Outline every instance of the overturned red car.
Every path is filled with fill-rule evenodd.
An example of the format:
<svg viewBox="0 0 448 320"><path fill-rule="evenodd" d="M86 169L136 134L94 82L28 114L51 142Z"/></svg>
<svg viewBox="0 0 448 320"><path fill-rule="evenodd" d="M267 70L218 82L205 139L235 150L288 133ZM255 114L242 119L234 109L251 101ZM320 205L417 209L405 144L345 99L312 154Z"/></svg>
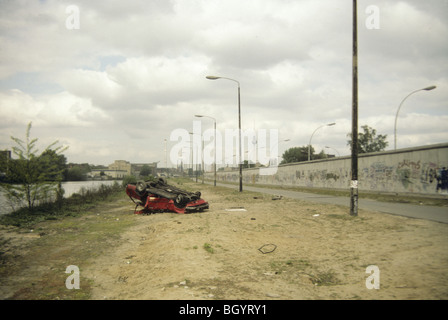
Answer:
<svg viewBox="0 0 448 320"><path fill-rule="evenodd" d="M194 192L189 192L167 184L166 179L160 178L156 181L140 181L135 184L131 183L126 186L126 193L136 205L134 212L136 214L148 214L160 212L190 213L203 211L209 209L209 203L202 199L200 191ZM143 208L141 210L137 210L138 206Z"/></svg>

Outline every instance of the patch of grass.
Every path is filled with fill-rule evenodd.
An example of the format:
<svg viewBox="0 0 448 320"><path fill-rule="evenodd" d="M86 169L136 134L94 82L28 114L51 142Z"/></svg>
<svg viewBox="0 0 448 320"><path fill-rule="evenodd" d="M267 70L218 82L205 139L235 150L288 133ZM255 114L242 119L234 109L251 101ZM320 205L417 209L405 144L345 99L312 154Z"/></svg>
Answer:
<svg viewBox="0 0 448 320"><path fill-rule="evenodd" d="M272 268L275 273L281 273L289 271L301 271L311 266L310 262L308 260L302 259L288 259L290 260L282 261L272 261L270 264L271 270Z"/></svg>
<svg viewBox="0 0 448 320"><path fill-rule="evenodd" d="M302 274L307 275L312 283L317 286L328 286L337 285L341 283L337 277L335 272L331 270L322 272L313 272L313 267L309 261L305 259L290 259L285 261L271 261L270 264L271 270L275 272L275 274L284 275L284 277L293 281L292 279L297 278L297 274Z"/></svg>
<svg viewBox="0 0 448 320"><path fill-rule="evenodd" d="M214 253L214 249L212 248L211 244L207 243L204 243L203 248L208 252L212 254Z"/></svg>
<svg viewBox="0 0 448 320"><path fill-rule="evenodd" d="M8 299L31 300L85 300L90 298L94 280L87 278L83 273L83 268L88 268L94 259L114 247L123 232L128 228L135 225L135 217L122 210L124 196L123 191L121 197L107 203L99 202L89 210L82 212L77 216L58 216L56 221L43 221L39 223L35 219L32 232L40 235L24 246L9 245L4 239L0 240L1 244L7 247L8 257L0 253L0 259L3 265L0 269L0 284L2 279L13 279L18 289L14 289ZM65 281L69 275L65 273L65 268L72 264L81 268L80 289L66 289ZM19 250L24 250L25 255ZM23 270L33 270L29 272Z"/></svg>
<svg viewBox="0 0 448 320"><path fill-rule="evenodd" d="M11 297L11 299L28 300L86 300L90 299L93 282L92 280L81 277L80 285L80 289L67 289L65 284L66 278L70 275L61 270L52 270L44 274L41 278L26 284Z"/></svg>
<svg viewBox="0 0 448 320"><path fill-rule="evenodd" d="M349 220L351 221L356 219L359 217L354 217L349 215L335 214L328 214L325 216L335 219L342 220L346 221Z"/></svg>
<svg viewBox="0 0 448 320"><path fill-rule="evenodd" d="M67 217L77 217L101 204L108 203L123 196L123 190L120 185L115 184L110 186L101 185L98 189L94 190L81 189L81 192L73 194L70 198L64 199L58 203L46 203L32 209L22 208L8 214L0 216L0 224L8 226L13 226L21 228L30 228L39 223L50 220L58 220Z"/></svg>
<svg viewBox="0 0 448 320"><path fill-rule="evenodd" d="M325 272L319 272L317 275L311 276L311 280L314 285L321 286L330 286L339 284L340 282L337 278L335 273L332 271L327 271Z"/></svg>

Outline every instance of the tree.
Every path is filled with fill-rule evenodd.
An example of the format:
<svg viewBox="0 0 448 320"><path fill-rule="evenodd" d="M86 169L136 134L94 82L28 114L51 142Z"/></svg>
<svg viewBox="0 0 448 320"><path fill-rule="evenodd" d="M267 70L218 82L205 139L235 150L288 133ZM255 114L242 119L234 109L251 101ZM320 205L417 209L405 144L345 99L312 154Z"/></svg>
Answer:
<svg viewBox="0 0 448 320"><path fill-rule="evenodd" d="M152 171L151 167L150 167L146 164L144 165L143 165L140 171L140 176L144 177L152 175Z"/></svg>
<svg viewBox="0 0 448 320"><path fill-rule="evenodd" d="M301 147L293 147L287 150L283 153L282 158L283 158L280 164L299 162L306 161L308 160L308 146L303 146ZM315 150L311 145L310 150L311 159L315 160L316 159L322 159L327 158L327 156L323 150L318 154L315 154Z"/></svg>
<svg viewBox="0 0 448 320"><path fill-rule="evenodd" d="M62 154L58 154L55 150L47 149L39 156L38 162L39 161L40 168L41 174L45 175L45 178L51 181L60 181L65 180L67 174L67 170L66 157Z"/></svg>
<svg viewBox="0 0 448 320"><path fill-rule="evenodd" d="M245 168L251 168L255 167L255 164L253 162L246 160L244 160L243 163L242 167Z"/></svg>
<svg viewBox="0 0 448 320"><path fill-rule="evenodd" d="M67 169L66 178L67 181L83 181L87 180L87 175L91 170L89 165L87 164L69 164L69 168Z"/></svg>
<svg viewBox="0 0 448 320"><path fill-rule="evenodd" d="M377 152L384 151L388 144L387 140L387 135L378 135L376 130L366 125L361 127L364 132L362 133L358 132L358 153L364 153ZM348 132L347 136L350 139L347 141L347 145L351 146L352 142L352 134Z"/></svg>
<svg viewBox="0 0 448 320"><path fill-rule="evenodd" d="M14 137L10 137L16 144L12 149L12 153L18 158L9 161L8 165L7 180L15 183L3 183L0 186L5 192L6 196L12 205L22 205L24 201L30 211L34 208L35 204L52 196L57 196L58 192L58 187L63 178L63 174L65 169L65 157L60 154L68 148L60 146L52 149L58 142L57 140L48 146L41 155L37 155L38 150L36 149L37 138L30 139L31 121L27 127L25 141Z"/></svg>
<svg viewBox="0 0 448 320"><path fill-rule="evenodd" d="M280 164L291 163L305 161L308 159L308 149L307 145L302 147L294 147L290 148L284 152L282 156L282 160ZM315 151L314 150L311 146L311 152Z"/></svg>

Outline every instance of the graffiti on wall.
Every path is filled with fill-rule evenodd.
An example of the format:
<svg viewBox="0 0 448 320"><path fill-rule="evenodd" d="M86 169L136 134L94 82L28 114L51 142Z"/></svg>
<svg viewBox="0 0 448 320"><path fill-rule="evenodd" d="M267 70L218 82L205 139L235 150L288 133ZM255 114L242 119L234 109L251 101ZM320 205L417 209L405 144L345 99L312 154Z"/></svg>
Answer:
<svg viewBox="0 0 448 320"><path fill-rule="evenodd" d="M360 182L364 188L371 190L385 189L390 182L390 181L394 179L395 177L394 167L387 165L383 162L374 162L368 167L361 168L358 173Z"/></svg>
<svg viewBox="0 0 448 320"><path fill-rule="evenodd" d="M410 153L399 152L385 155L371 156L364 158L360 158L358 173L359 189L384 192L401 192L433 194L438 193L448 193L448 148L448 144L442 148L426 149L414 151ZM351 177L350 158L316 163L302 163L279 167L276 174L263 176L258 174L258 170L248 169L243 171L243 182L252 184L285 185L321 188L335 188L344 189L349 187ZM237 182L240 177L236 171L218 173L218 180Z"/></svg>
<svg viewBox="0 0 448 320"><path fill-rule="evenodd" d="M442 167L444 168L438 170L437 173L436 177L437 181L437 192L447 193L448 191L448 171L446 167Z"/></svg>
<svg viewBox="0 0 448 320"><path fill-rule="evenodd" d="M447 188L446 176L447 176L445 167L439 168L436 163L430 162L403 160L404 161L399 162L396 170L398 179L406 190L413 192L446 192Z"/></svg>

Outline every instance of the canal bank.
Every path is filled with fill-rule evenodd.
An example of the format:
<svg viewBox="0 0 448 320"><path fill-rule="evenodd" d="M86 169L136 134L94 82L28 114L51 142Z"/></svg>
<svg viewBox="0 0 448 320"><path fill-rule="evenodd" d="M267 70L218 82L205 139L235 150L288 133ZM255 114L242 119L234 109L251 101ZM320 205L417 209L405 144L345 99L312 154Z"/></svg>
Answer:
<svg viewBox="0 0 448 320"><path fill-rule="evenodd" d="M116 182L121 183L121 181L113 180L90 180L88 181L72 181L62 182L62 187L64 190L64 198L67 198L83 189L90 190L94 190L98 188L102 185L112 185ZM13 210L2 190L0 188L0 215L11 213Z"/></svg>

